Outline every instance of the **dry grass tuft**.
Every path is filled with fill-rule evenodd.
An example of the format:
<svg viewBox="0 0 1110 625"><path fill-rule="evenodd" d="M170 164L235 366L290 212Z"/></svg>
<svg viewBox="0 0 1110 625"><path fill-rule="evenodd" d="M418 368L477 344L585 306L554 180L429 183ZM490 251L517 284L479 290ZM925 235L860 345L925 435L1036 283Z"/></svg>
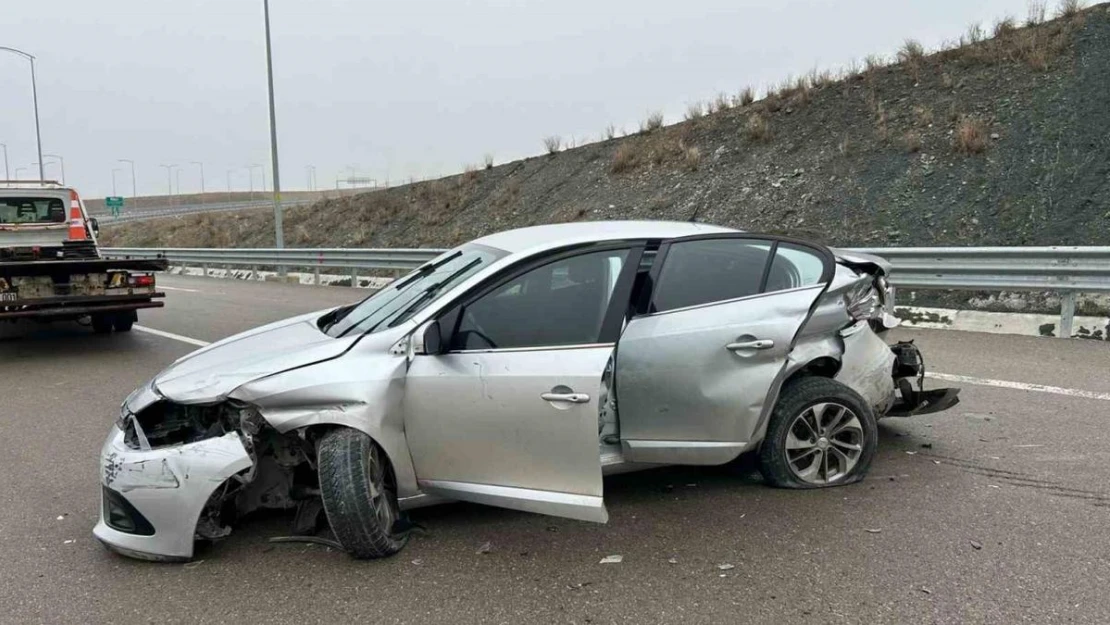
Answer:
<svg viewBox="0 0 1110 625"><path fill-rule="evenodd" d="M494 157L492 153L488 153L484 155L483 162L485 169L489 170L493 168L494 164Z"/></svg>
<svg viewBox="0 0 1110 625"><path fill-rule="evenodd" d="M755 99L755 90L750 86L746 86L739 94L737 97L738 106L746 106L752 104Z"/></svg>
<svg viewBox="0 0 1110 625"><path fill-rule="evenodd" d="M612 124L610 124L606 127L604 135L607 140L611 140L615 138L616 134L616 127Z"/></svg>
<svg viewBox="0 0 1110 625"><path fill-rule="evenodd" d="M562 146L562 138L558 136L553 136L544 137L543 142L544 146L548 154L553 155L559 152Z"/></svg>
<svg viewBox="0 0 1110 625"><path fill-rule="evenodd" d="M842 137L837 146L838 152L842 155L840 156L846 157L850 155L852 151L852 144L849 136L846 132Z"/></svg>
<svg viewBox="0 0 1110 625"><path fill-rule="evenodd" d="M705 108L701 101L688 104L685 115L685 119L689 121L699 119L705 115Z"/></svg>
<svg viewBox="0 0 1110 625"><path fill-rule="evenodd" d="M1060 0L1056 13L1057 17L1064 18L1071 18L1077 15L1082 11L1083 5L1082 0Z"/></svg>
<svg viewBox="0 0 1110 625"><path fill-rule="evenodd" d="M1047 13L1047 7L1045 2L1041 0L1032 0L1029 4L1027 18L1024 26L1029 27L1039 25L1045 22Z"/></svg>
<svg viewBox="0 0 1110 625"><path fill-rule="evenodd" d="M957 125L953 139L954 150L958 153L967 155L980 154L986 150L988 138L985 123L973 117L963 117Z"/></svg>
<svg viewBox="0 0 1110 625"><path fill-rule="evenodd" d="M925 49L918 41L911 39L907 39L897 54L897 61L905 65L916 83L920 79L920 71L925 59Z"/></svg>
<svg viewBox="0 0 1110 625"><path fill-rule="evenodd" d="M945 89L950 89L953 87L954 83L952 76L946 72L942 74L942 84Z"/></svg>
<svg viewBox="0 0 1110 625"><path fill-rule="evenodd" d="M770 124L763 115L756 113L749 117L744 129L744 133L748 140L755 142L766 142L770 140L771 136Z"/></svg>
<svg viewBox="0 0 1110 625"><path fill-rule="evenodd" d="M614 174L618 174L633 170L639 165L638 153L635 145L630 141L625 141L618 146L614 153L613 158L610 164L610 172Z"/></svg>
<svg viewBox="0 0 1110 625"><path fill-rule="evenodd" d="M876 126L876 135L880 141L886 141L889 137L888 114L881 102L877 105L875 122Z"/></svg>
<svg viewBox="0 0 1110 625"><path fill-rule="evenodd" d="M870 75L885 66L885 60L879 55L868 55L864 61L864 75Z"/></svg>
<svg viewBox="0 0 1110 625"><path fill-rule="evenodd" d="M994 24L993 34L994 38L1002 38L1010 35L1017 30L1015 19L1009 15Z"/></svg>
<svg viewBox="0 0 1110 625"><path fill-rule="evenodd" d="M968 27L966 35L966 39L961 39L961 44L975 45L983 41L985 37L985 34L980 23L976 22Z"/></svg>
<svg viewBox="0 0 1110 625"><path fill-rule="evenodd" d="M726 93L720 92L710 104L709 109L710 112L721 112L730 109L732 106L732 102Z"/></svg>
<svg viewBox="0 0 1110 625"><path fill-rule="evenodd" d="M648 133L662 128L664 123L664 117L662 113L657 111L652 113L640 124L640 133Z"/></svg>
<svg viewBox="0 0 1110 625"><path fill-rule="evenodd" d="M682 147L683 159L685 167L690 171L695 171L699 169L701 162L701 151L696 147L683 144Z"/></svg>

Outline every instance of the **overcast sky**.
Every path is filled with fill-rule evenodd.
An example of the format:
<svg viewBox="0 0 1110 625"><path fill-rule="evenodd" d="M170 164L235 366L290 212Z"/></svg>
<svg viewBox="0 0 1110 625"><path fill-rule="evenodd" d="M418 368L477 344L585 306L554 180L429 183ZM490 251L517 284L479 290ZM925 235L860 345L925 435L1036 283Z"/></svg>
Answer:
<svg viewBox="0 0 1110 625"><path fill-rule="evenodd" d="M307 188L306 166L315 165L319 187L335 187L336 176L351 172L391 181L455 172L491 153L498 163L541 152L544 135L599 138L608 123L633 129L652 110L663 110L669 122L679 120L688 102L753 85L758 88L816 67L835 68L874 53L892 55L907 37L932 47L957 36L972 22L988 24L1006 14L1025 17L1027 0L831 0L822 3L793 0L394 0L271 0L271 17L282 188ZM43 151L64 156L67 181L89 198L112 192L112 169L117 167L118 194L131 195L130 169L117 158L137 161L139 194L166 193L168 176L160 164L180 164L182 192L200 189L199 162L203 162L207 190L226 190L230 168L232 189L247 190L249 164L269 164L262 0L6 0L0 14L0 44L36 54ZM28 64L17 56L0 52L0 143L7 143L10 173L32 178L36 157ZM47 178L60 176L56 160L48 158Z"/></svg>

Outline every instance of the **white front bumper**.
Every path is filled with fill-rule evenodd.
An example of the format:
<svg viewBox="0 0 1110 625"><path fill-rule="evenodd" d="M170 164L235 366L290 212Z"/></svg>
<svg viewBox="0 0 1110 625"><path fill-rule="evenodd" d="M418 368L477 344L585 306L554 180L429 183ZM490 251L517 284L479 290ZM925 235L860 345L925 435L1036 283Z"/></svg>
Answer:
<svg viewBox="0 0 1110 625"><path fill-rule="evenodd" d="M231 476L252 466L252 460L235 432L189 444L145 451L131 449L124 442L124 433L114 426L101 451L100 466L100 480L103 486L122 495L154 527L154 535L146 536L122 532L106 524L103 501L99 520L92 533L109 547L125 555L150 559L187 559L192 558L196 525L205 504L215 489Z"/></svg>

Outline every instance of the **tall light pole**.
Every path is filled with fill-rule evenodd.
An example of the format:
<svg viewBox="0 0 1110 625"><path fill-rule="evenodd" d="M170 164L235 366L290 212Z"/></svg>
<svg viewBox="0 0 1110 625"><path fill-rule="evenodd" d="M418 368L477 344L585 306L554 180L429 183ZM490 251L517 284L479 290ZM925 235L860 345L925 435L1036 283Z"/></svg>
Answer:
<svg viewBox="0 0 1110 625"><path fill-rule="evenodd" d="M308 190L313 192L316 188L316 169L314 165L307 165L306 168L306 173L308 185Z"/></svg>
<svg viewBox="0 0 1110 625"><path fill-rule="evenodd" d="M113 168L111 171L112 175L112 195L115 196L117 195L116 178L116 173L121 170L117 168Z"/></svg>
<svg viewBox="0 0 1110 625"><path fill-rule="evenodd" d="M178 168L175 173L175 177L177 190L177 194L181 196L180 181L181 170L182 169Z"/></svg>
<svg viewBox="0 0 1110 625"><path fill-rule="evenodd" d="M5 180L10 180L9 161L8 163L7 145L0 142L0 147L3 147L4 162L5 176Z"/></svg>
<svg viewBox="0 0 1110 625"><path fill-rule="evenodd" d="M137 187L136 182L135 165L134 161L129 159L118 159L118 162L122 162L129 163L130 165L132 177L132 189L133 197L135 201L135 205L136 209L138 206Z"/></svg>
<svg viewBox="0 0 1110 625"><path fill-rule="evenodd" d="M53 158L58 158L59 162L61 174L61 182L64 186L65 182L64 159L59 155L47 154L43 154L43 156Z"/></svg>
<svg viewBox="0 0 1110 625"><path fill-rule="evenodd" d="M43 156L41 148L41 138L37 97L37 88L35 74L35 56L18 49L4 46L0 46L0 50L7 51L22 56L28 60L30 64L32 88L35 122L37 148L39 167L39 179L44 180L43 167Z"/></svg>
<svg viewBox="0 0 1110 625"><path fill-rule="evenodd" d="M250 195L249 197L250 201L253 201L254 188L253 185L253 175L254 165L249 165L244 168L248 169L249 181L249 187Z"/></svg>
<svg viewBox="0 0 1110 625"><path fill-rule="evenodd" d="M232 201L232 187L231 178L233 170L231 169L226 170L227 185L228 201Z"/></svg>
<svg viewBox="0 0 1110 625"><path fill-rule="evenodd" d="M283 228L280 189L280 183L275 111L270 29L268 0L263 0L264 10L266 59L268 86L270 136L273 185L273 202L275 229L275 243L277 248L283 248ZM279 274L284 275L284 268L279 268Z"/></svg>
<svg viewBox="0 0 1110 625"><path fill-rule="evenodd" d="M204 197L205 189L204 172L203 163L194 161L190 163L199 166L200 175L201 195L201 203L203 204L205 200Z"/></svg>
<svg viewBox="0 0 1110 625"><path fill-rule="evenodd" d="M172 205L173 196L172 177L172 170L178 165L174 164L165 165L167 164L161 164L160 167L166 168L167 174L167 182L169 201L170 205Z"/></svg>

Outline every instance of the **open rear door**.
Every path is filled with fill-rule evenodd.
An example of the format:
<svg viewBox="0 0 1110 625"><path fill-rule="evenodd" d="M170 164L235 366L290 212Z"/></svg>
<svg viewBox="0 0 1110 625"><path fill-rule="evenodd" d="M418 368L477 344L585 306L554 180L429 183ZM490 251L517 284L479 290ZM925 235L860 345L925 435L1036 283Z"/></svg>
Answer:
<svg viewBox="0 0 1110 625"><path fill-rule="evenodd" d="M778 237L746 234L729 234L679 238L663 244L651 271L649 288L619 341L616 362L616 382L622 443L626 461L715 465L727 462L748 448L764 414L767 400L774 398L795 339L831 279L836 264L828 249Z"/></svg>

